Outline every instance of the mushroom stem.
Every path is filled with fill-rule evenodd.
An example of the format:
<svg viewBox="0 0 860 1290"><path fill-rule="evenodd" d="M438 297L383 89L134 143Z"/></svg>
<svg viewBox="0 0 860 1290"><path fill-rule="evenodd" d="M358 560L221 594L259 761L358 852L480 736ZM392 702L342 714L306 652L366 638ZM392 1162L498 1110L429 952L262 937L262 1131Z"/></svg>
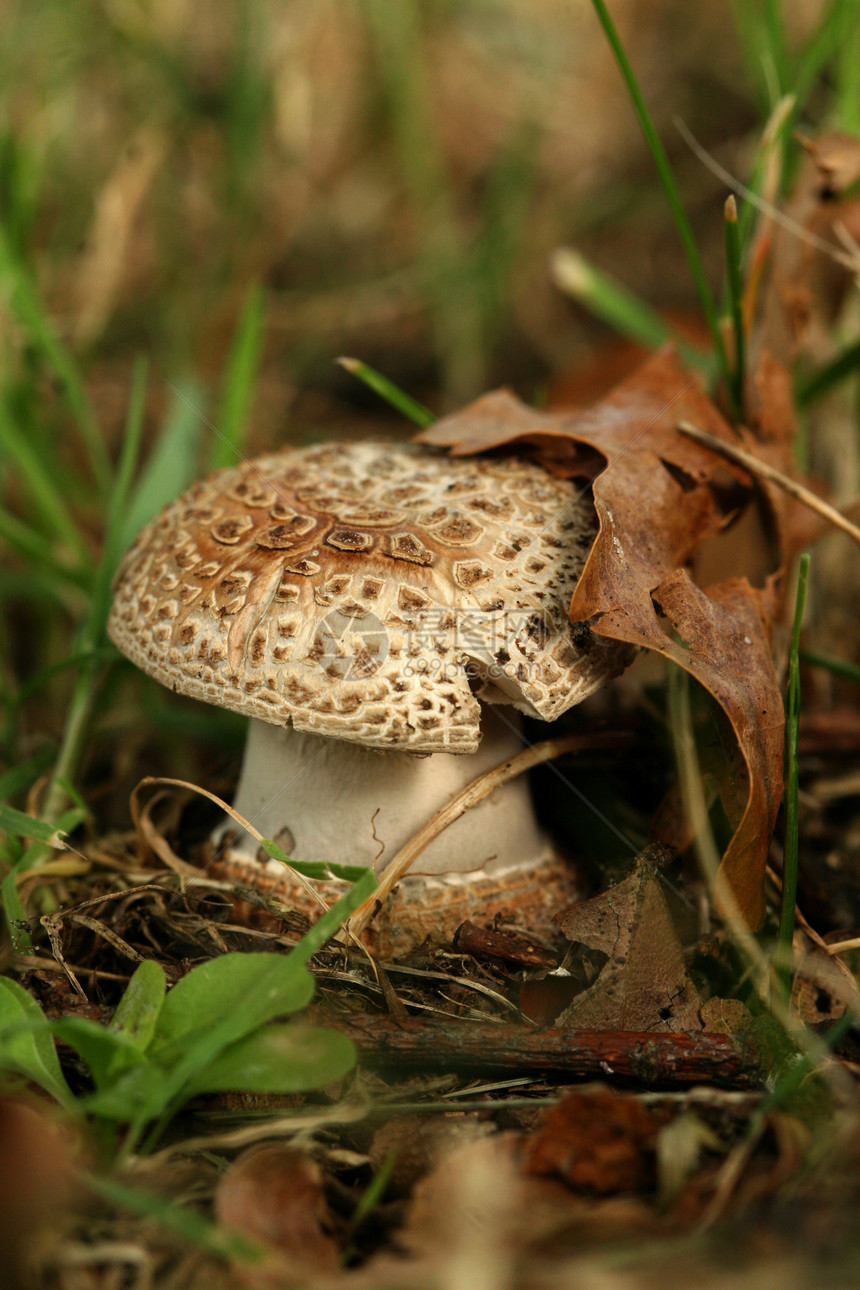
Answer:
<svg viewBox="0 0 860 1290"><path fill-rule="evenodd" d="M477 777L523 750L517 729L486 708L483 715L483 736L479 751L470 755L436 754L420 757L401 752L384 752L252 720L234 807L265 836L274 840L295 860L373 866L379 873L416 833ZM515 868L530 869L552 855L552 846L535 820L526 780L521 778L507 784L459 818L424 850L413 872L432 874L477 871L488 876ZM282 866L264 856L253 836L243 832L229 847L230 859L271 866L282 874Z"/></svg>

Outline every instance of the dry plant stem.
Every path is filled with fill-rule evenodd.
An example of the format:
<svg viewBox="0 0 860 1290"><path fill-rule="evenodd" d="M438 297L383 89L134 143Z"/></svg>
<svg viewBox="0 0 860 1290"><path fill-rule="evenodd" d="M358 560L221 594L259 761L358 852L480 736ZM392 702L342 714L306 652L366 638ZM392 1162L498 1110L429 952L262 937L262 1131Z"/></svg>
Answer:
<svg viewBox="0 0 860 1290"><path fill-rule="evenodd" d="M326 1022L349 1036L376 1066L404 1069L532 1074L536 1077L564 1076L631 1079L645 1085L680 1085L708 1082L724 1087L745 1088L760 1086L762 1077L759 1056L751 1049L743 1052L732 1036L706 1032L689 1033L594 1030L571 1031L506 1024L438 1023L412 1017L405 1020L374 1015L328 1018Z"/></svg>
<svg viewBox="0 0 860 1290"><path fill-rule="evenodd" d="M683 420L676 425L679 432L709 448L747 470L753 475L773 483L846 533L860 545L860 529L849 521L844 514L821 499L809 490L767 463L747 452L734 446Z"/></svg>
<svg viewBox="0 0 860 1290"><path fill-rule="evenodd" d="M348 930L357 937L367 928L379 904L384 902L424 849L450 825L496 789L543 762L554 760L563 755L617 744L617 735L591 735L570 736L547 740L528 748L476 779L439 811L402 847L385 868L377 890L349 921Z"/></svg>
<svg viewBox="0 0 860 1290"><path fill-rule="evenodd" d="M141 789L150 786L167 785L191 791L205 797L217 805L260 844L264 840L262 834L245 818L212 792L190 782L173 778L148 776L140 780L132 792L130 800L130 810L140 841L145 845L153 845L153 836L147 836L143 829L144 815L138 796ZM190 885L205 874L206 870L198 870L175 857L167 859L163 848L159 848L157 853L174 871L187 876ZM330 907L313 885L297 870L290 869L294 878L321 907L324 912Z"/></svg>

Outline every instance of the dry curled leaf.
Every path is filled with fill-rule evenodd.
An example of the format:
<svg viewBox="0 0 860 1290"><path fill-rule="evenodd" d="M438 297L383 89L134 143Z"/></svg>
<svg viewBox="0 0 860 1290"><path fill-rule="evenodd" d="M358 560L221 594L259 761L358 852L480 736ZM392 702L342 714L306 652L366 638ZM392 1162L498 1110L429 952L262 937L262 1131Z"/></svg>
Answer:
<svg viewBox="0 0 860 1290"><path fill-rule="evenodd" d="M566 937L609 956L593 984L575 997L556 1022L560 1029L597 1029L680 1032L701 1029L697 992L687 973L681 944L675 931L664 893L660 873L647 858L638 860L634 874L608 890L563 912L558 918Z"/></svg>
<svg viewBox="0 0 860 1290"><path fill-rule="evenodd" d="M720 876L746 922L757 927L763 913L763 881L768 847L781 794L783 711L771 656L769 629L773 585L760 592L741 577L701 590L684 568L705 538L719 531L744 498L747 476L675 431L679 421L686 420L729 442L732 434L719 411L671 351L663 351L587 410L569 413L544 413L531 409L504 390L495 392L422 432L420 439L462 455L512 446L530 453L550 472L591 482L600 527L571 602L571 620L587 623L595 634L652 649L677 662L714 696L731 722L742 758L747 801L739 811L730 799L723 802L735 831L723 859Z"/></svg>

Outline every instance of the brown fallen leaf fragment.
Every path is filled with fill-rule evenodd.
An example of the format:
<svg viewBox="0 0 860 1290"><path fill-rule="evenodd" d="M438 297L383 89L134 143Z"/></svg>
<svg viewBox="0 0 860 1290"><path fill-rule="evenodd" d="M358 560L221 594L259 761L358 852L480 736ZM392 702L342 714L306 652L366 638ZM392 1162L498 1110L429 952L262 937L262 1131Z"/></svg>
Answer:
<svg viewBox="0 0 860 1290"><path fill-rule="evenodd" d="M687 972L682 947L674 927L663 889L663 880L646 853L631 876L597 896L573 906L559 915L558 920L567 937L609 956L593 984L576 996L558 1018L557 1025L561 1030L701 1031L698 994Z"/></svg>
<svg viewBox="0 0 860 1290"><path fill-rule="evenodd" d="M30 1276L56 1232L64 1210L72 1205L76 1192L74 1171L82 1162L80 1145L66 1126L32 1100L8 1096L0 1099L0 1284L9 1290L31 1283Z"/></svg>
<svg viewBox="0 0 860 1290"><path fill-rule="evenodd" d="M525 1171L528 1175L559 1178L573 1189L594 1195L607 1195L653 1189L656 1183L655 1144L658 1133L670 1116L666 1111L648 1107L632 1095L617 1094L606 1087L570 1092L546 1114L538 1131L527 1140L525 1151Z"/></svg>
<svg viewBox="0 0 860 1290"><path fill-rule="evenodd" d="M728 443L733 435L718 410L672 352L664 350L592 407L577 413L541 413L529 408L505 391L497 391L423 431L418 438L462 456L505 446L528 452L552 473L591 480L600 527L571 601L571 621L588 624L593 633L662 653L688 671L716 698L733 727L746 773L746 806L741 813L723 802L735 830L720 871L743 917L754 927L761 921L767 851L781 794L783 711L771 656L769 620L774 604L772 585L759 592L742 577L701 590L683 568L705 538L721 530L754 486L746 474L675 431L678 421L689 421ZM563 515L556 522L563 536Z"/></svg>
<svg viewBox="0 0 860 1290"><path fill-rule="evenodd" d="M465 1143L445 1153L433 1170L416 1185L408 1215L397 1242L412 1255L436 1254L457 1264L462 1273L456 1284L467 1285L473 1281L466 1273L471 1271L477 1284L504 1284L513 1251L529 1236L530 1224L527 1204L528 1185L519 1168L519 1134L507 1132ZM487 1279L487 1267L497 1270L497 1280Z"/></svg>
<svg viewBox="0 0 860 1290"><path fill-rule="evenodd" d="M267 1144L249 1149L236 1159L219 1182L214 1201L215 1215L220 1225L249 1238L269 1252L270 1257L262 1264L248 1264L243 1274L252 1285L305 1285L310 1274L332 1273L339 1267L339 1249L327 1230L329 1216L319 1168L309 1156L291 1147L279 1144Z"/></svg>

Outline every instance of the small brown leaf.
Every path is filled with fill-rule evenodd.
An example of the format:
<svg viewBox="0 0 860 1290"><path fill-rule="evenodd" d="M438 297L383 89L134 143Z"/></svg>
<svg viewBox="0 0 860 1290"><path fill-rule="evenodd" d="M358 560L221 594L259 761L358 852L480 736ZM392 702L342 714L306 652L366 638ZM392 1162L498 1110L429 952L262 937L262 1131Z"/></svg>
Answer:
<svg viewBox="0 0 860 1290"><path fill-rule="evenodd" d="M569 939L609 955L594 984L575 997L556 1022L560 1029L604 1029L638 1031L688 1031L701 1029L697 992L687 973L682 948L672 922L659 874L648 860L643 857L630 877L599 895L569 908L557 918Z"/></svg>

